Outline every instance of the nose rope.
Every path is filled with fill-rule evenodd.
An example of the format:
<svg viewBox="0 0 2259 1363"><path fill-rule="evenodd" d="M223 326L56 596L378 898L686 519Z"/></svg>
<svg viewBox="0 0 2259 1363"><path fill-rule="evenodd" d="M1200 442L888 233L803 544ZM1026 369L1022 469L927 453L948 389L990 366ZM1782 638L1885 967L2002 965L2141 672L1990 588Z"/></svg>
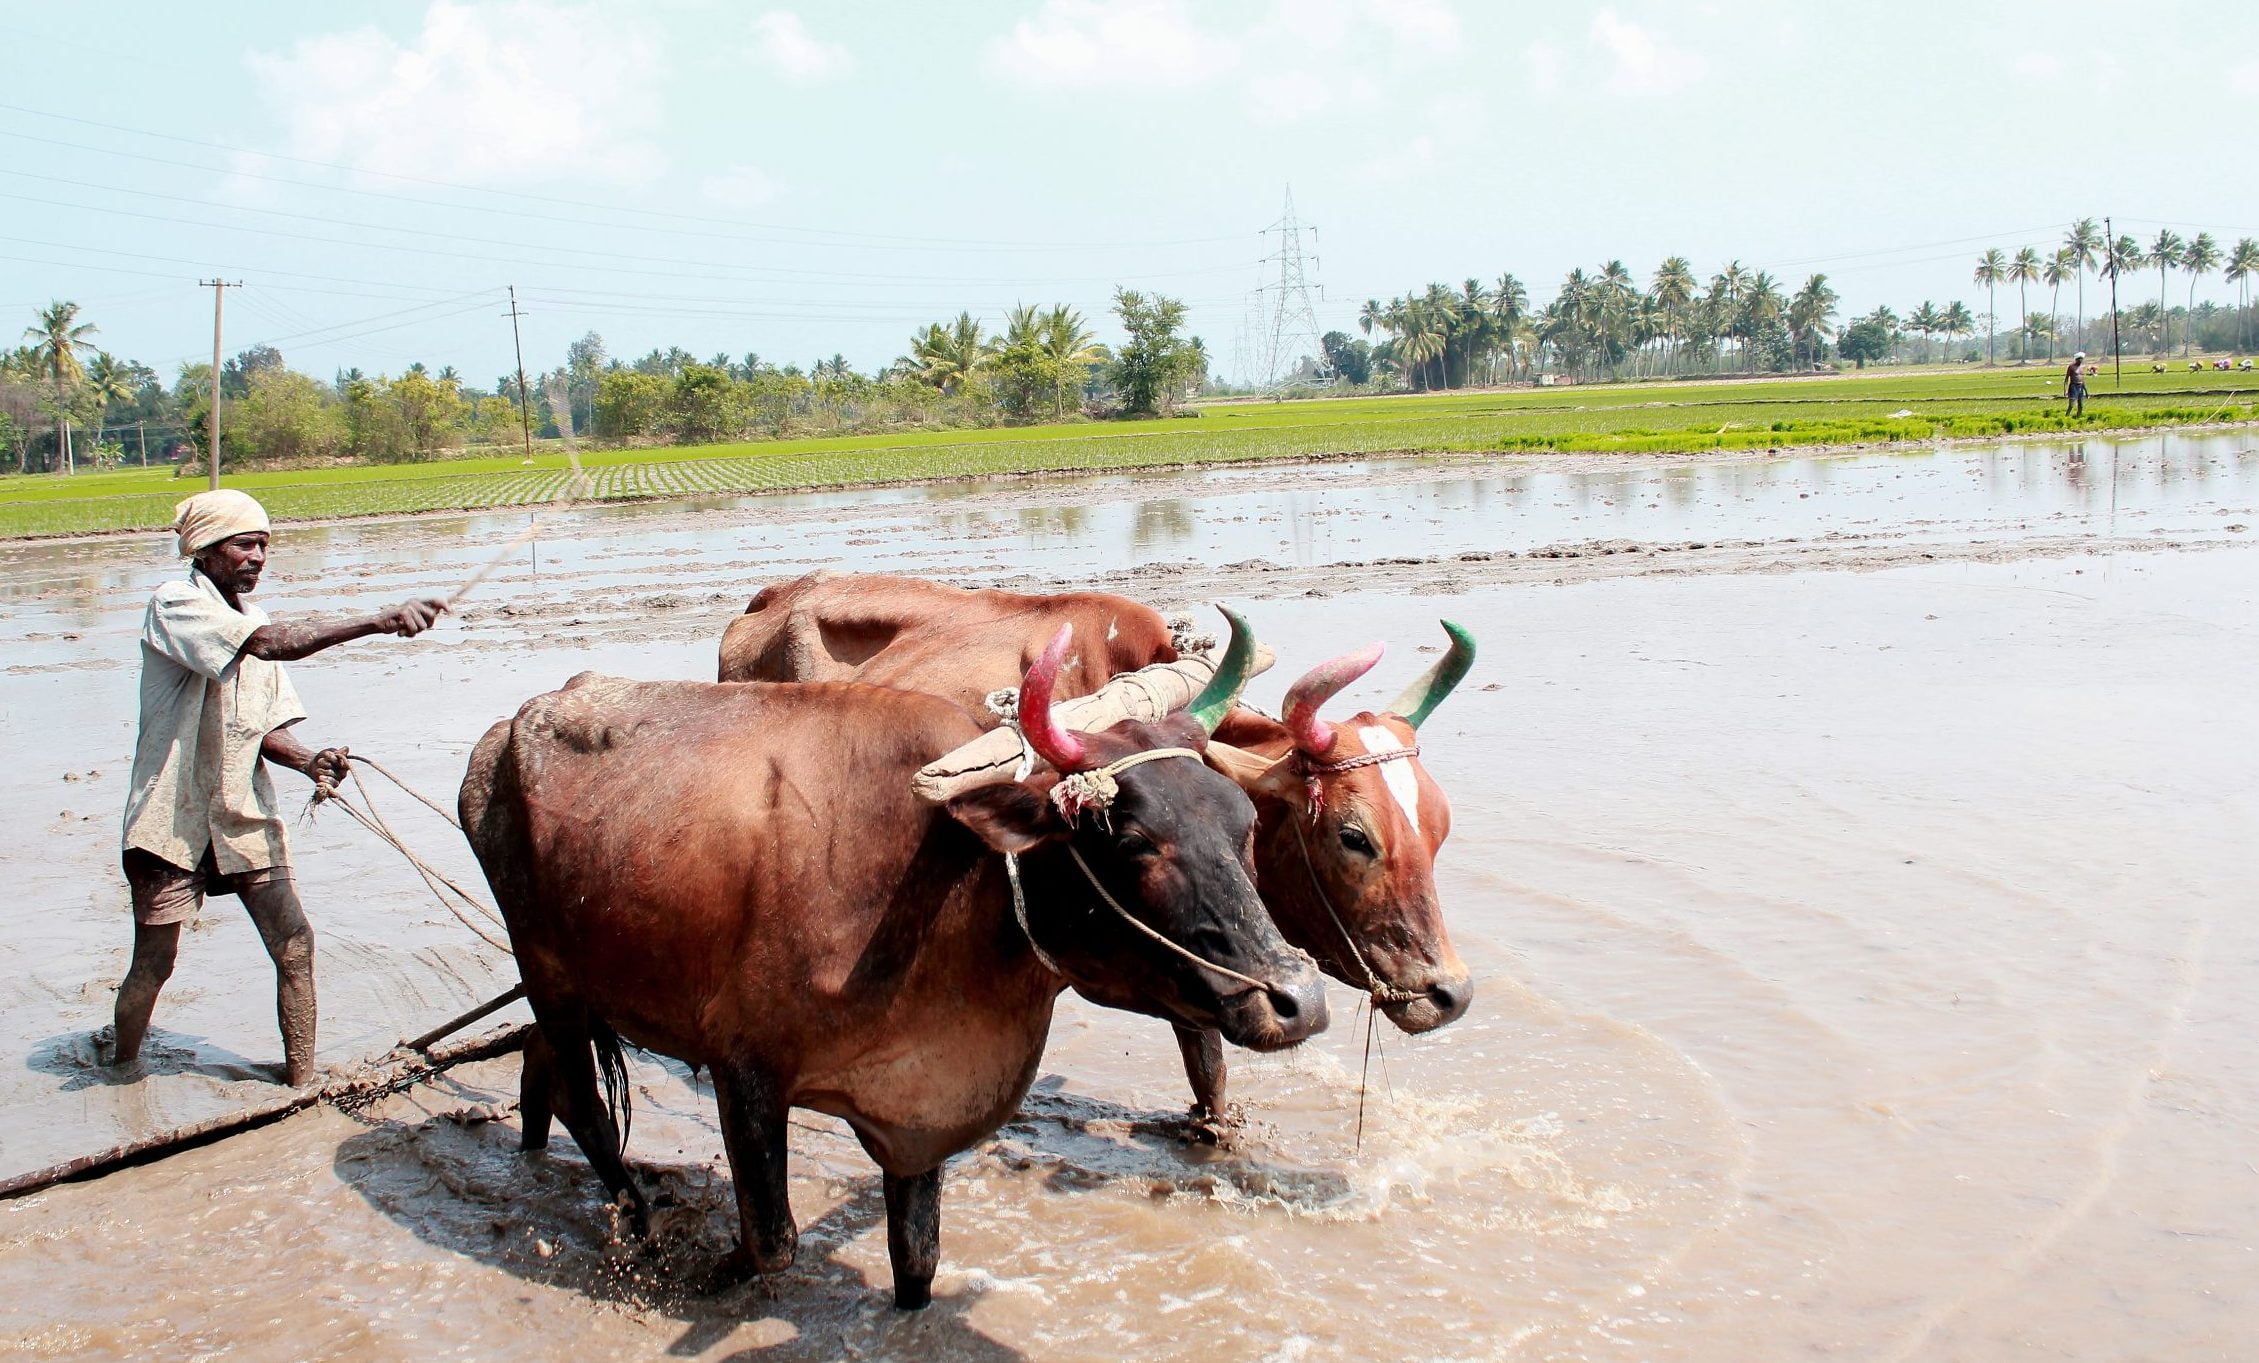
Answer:
<svg viewBox="0 0 2259 1363"><path fill-rule="evenodd" d="M1312 888L1366 979L1367 992L1376 1003L1407 1003L1419 1000L1424 995L1382 982L1364 956L1355 939L1336 910L1316 870L1301 821L1290 818ZM1350 759L1354 764L1363 765L1369 764L1357 759Z"/></svg>
<svg viewBox="0 0 2259 1363"><path fill-rule="evenodd" d="M1140 932L1179 956L1194 964L1250 986L1267 994L1274 991L1265 982L1203 958L1132 915L1105 888L1074 845L1070 841L1068 850L1103 903Z"/></svg>

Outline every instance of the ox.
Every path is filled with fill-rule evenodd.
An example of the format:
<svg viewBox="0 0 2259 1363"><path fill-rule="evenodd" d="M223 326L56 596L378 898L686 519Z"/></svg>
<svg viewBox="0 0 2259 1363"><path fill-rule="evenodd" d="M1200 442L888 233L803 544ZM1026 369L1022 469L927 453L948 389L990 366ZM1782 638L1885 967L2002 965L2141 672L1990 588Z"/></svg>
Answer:
<svg viewBox="0 0 2259 1363"><path fill-rule="evenodd" d="M1071 636L1063 628L1027 674L1021 695L1026 735L1052 769L931 806L910 793L918 766L982 732L961 708L939 697L857 684L759 685L621 681L584 674L488 731L473 754L459 801L464 826L503 911L539 1031L521 1080L524 1144L537 1149L559 1116L640 1232L648 1212L619 1152L626 1089L620 1039L710 1069L742 1227L722 1276L788 1268L797 1248L786 1185L786 1111L796 1105L844 1118L882 1171L897 1306L925 1306L938 1260L941 1164L1016 1112L1037 1070L1057 993L1069 983L1136 1000L1140 1008L1264 1051L1292 1046L1325 1026L1322 982L1308 958L1282 942L1250 882L1253 810L1242 792L1198 759L1238 680L1220 676L1188 712L1084 735L1060 730L1048 706ZM1016 899L1001 852L1015 855L1025 901ZM1093 802L1104 817L1074 817Z"/></svg>
<svg viewBox="0 0 2259 1363"><path fill-rule="evenodd" d="M1287 941L1314 954L1325 972L1368 994L1397 1027L1414 1034L1440 1027L1462 1015L1473 995L1469 976L1448 938L1434 884L1434 859L1450 829L1449 802L1418 759L1417 728L1472 667L1475 643L1464 629L1445 621L1449 651L1386 710L1328 724L1319 708L1378 661L1379 645L1319 666L1291 686L1281 721L1238 706L1222 723L1207 760L1247 790L1257 809L1256 884ZM978 697L1010 682L1063 622L1108 642L1079 661L1085 693L1116 673L1176 658L1166 625L1152 608L1100 592L1046 596L960 588L914 578L820 572L764 589L725 631L719 674L726 681L845 677L949 695L979 714ZM1228 1075L1220 1039L1213 1029L1176 1028L1197 1117L1223 1118ZM1121 995L1078 984L1079 992L1114 1007L1137 1007Z"/></svg>

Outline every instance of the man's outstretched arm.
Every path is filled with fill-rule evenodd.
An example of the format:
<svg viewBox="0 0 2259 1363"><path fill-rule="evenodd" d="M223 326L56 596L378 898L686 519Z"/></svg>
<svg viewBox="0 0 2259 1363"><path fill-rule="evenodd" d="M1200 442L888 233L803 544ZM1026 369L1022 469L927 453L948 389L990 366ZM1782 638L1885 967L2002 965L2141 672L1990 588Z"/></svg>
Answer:
<svg viewBox="0 0 2259 1363"><path fill-rule="evenodd" d="M241 653L269 661L293 661L345 642L381 633L411 638L427 629L449 608L444 598L429 597L412 600L373 615L337 620L273 621L256 629L245 641Z"/></svg>

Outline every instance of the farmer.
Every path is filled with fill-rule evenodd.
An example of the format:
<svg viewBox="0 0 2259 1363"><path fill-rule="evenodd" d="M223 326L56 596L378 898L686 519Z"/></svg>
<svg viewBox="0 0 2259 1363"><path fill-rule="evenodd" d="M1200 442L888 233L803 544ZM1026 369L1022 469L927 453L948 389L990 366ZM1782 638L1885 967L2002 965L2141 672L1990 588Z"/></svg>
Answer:
<svg viewBox="0 0 2259 1363"><path fill-rule="evenodd" d="M2066 416L2082 416L2087 392L2084 365L2086 356L2084 351L2078 351L2066 370Z"/></svg>
<svg viewBox="0 0 2259 1363"><path fill-rule="evenodd" d="M320 787L335 786L347 768L345 747L309 751L289 731L306 714L281 664L371 634L419 635L448 607L438 597L414 600L373 615L338 621L275 623L243 598L255 590L268 557L268 516L257 501L239 490L203 492L178 503L174 528L181 555L194 561L189 577L159 585L147 608L142 633L139 729L124 821L122 860L135 919L133 960L117 994L112 1065L127 1065L139 1056L159 991L173 969L182 924L194 917L206 895L239 895L276 966L278 1011L288 1084L301 1087L314 1077L316 1022L312 935L293 883L282 814L265 765L272 762L304 773Z"/></svg>

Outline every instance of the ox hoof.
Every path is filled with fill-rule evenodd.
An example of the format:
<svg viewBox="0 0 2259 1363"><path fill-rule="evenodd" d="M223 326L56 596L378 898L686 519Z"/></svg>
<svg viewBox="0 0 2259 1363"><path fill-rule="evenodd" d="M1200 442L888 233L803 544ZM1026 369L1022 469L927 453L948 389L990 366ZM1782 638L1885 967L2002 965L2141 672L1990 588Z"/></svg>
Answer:
<svg viewBox="0 0 2259 1363"><path fill-rule="evenodd" d="M1205 1105L1195 1104L1188 1114L1186 1137L1189 1143L1221 1147L1230 1147L1246 1123L1244 1109L1235 1104L1227 1106L1220 1115L1209 1110Z"/></svg>
<svg viewBox="0 0 2259 1363"><path fill-rule="evenodd" d="M779 1253L758 1256L741 1246L727 1254L710 1269L696 1288L703 1295L716 1295L762 1274L772 1274L790 1269L795 1261L795 1246L788 1246Z"/></svg>
<svg viewBox="0 0 2259 1363"><path fill-rule="evenodd" d="M895 1289L894 1304L897 1310L910 1311L922 1310L930 1306L932 1299L931 1278L922 1280L898 1282Z"/></svg>

